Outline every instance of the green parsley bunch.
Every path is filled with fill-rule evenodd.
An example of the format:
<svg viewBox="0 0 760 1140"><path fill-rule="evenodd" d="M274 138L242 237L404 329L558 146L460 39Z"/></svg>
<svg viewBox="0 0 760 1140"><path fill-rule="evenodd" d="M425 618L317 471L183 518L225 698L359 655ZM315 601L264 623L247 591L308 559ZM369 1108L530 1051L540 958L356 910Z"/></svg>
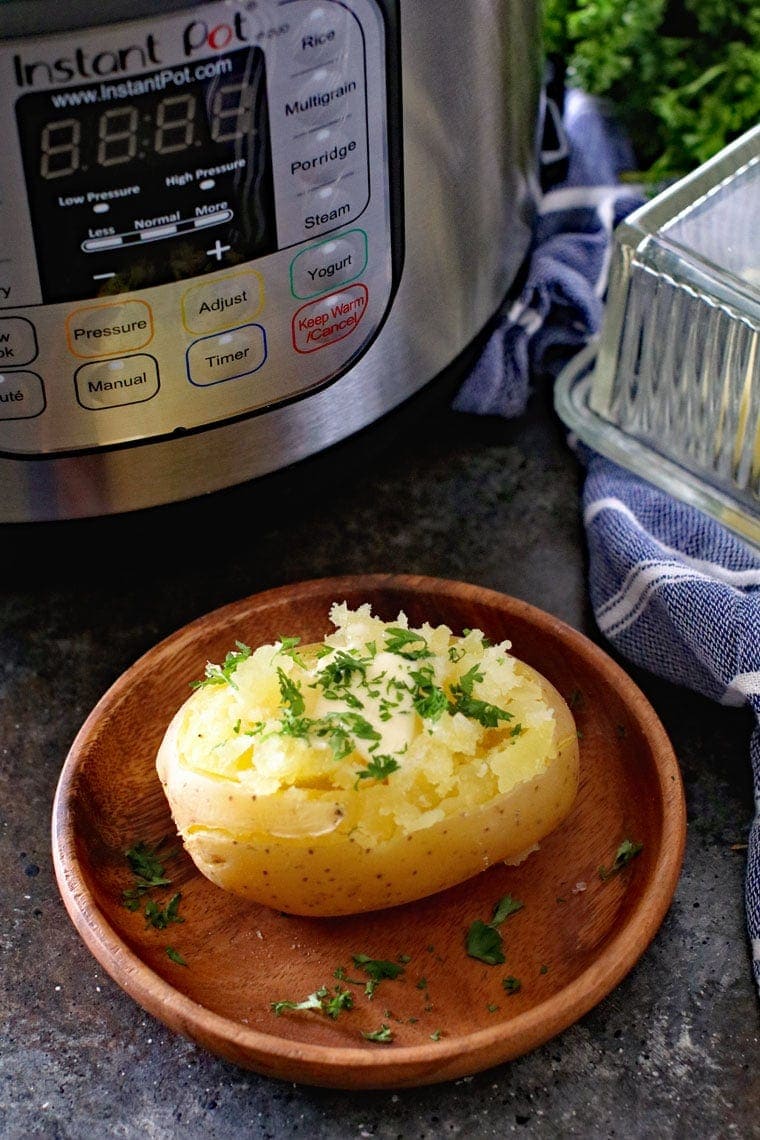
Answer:
<svg viewBox="0 0 760 1140"><path fill-rule="evenodd" d="M655 182L671 181L688 173L760 121L760 4L753 0L587 0L544 0L544 42L546 53L564 61L568 82L591 95L610 99L618 119L630 138L641 170L629 172L634 178Z"/></svg>

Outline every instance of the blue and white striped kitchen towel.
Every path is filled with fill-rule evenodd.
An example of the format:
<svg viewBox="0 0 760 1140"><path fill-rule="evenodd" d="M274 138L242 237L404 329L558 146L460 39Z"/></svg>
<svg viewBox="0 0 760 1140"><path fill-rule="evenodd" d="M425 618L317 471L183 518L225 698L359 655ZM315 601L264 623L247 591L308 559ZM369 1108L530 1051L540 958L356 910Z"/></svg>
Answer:
<svg viewBox="0 0 760 1140"><path fill-rule="evenodd" d="M582 505L589 555L589 594L600 631L626 659L673 683L684 685L723 705L749 704L756 720L749 747L757 812L749 833L745 885L745 910L755 981L760 989L760 554L699 510L684 504L579 443L574 444L585 469ZM477 364L456 395L453 407L463 412L514 417L525 411L532 383L553 379L565 363L599 331L602 319L612 232L617 223L643 200L636 189L619 183L620 172L634 167L624 139L600 106L579 92L568 91L563 122L569 145L568 169L563 181L545 193L540 207L526 281L520 297L505 312Z"/></svg>

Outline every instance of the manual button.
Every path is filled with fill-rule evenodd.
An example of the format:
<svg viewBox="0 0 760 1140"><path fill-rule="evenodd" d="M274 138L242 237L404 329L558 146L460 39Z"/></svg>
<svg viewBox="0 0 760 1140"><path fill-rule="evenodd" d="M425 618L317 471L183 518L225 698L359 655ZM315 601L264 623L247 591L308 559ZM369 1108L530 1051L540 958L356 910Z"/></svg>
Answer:
<svg viewBox="0 0 760 1140"><path fill-rule="evenodd" d="M129 357L86 364L77 369L74 377L77 399L81 406L91 411L142 403L155 397L159 390L158 364L153 356L146 354L136 354Z"/></svg>
<svg viewBox="0 0 760 1140"><path fill-rule="evenodd" d="M181 299L183 326L191 333L210 333L235 326L254 319L262 309L264 298L264 280L258 272L246 270L202 283L187 290Z"/></svg>

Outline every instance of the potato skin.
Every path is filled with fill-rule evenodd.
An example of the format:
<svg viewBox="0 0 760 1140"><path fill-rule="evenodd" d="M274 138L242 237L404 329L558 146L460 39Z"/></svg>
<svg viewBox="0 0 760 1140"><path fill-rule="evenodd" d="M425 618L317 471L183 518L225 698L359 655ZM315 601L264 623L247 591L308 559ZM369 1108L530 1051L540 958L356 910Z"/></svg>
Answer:
<svg viewBox="0 0 760 1140"><path fill-rule="evenodd" d="M399 834L370 848L355 839L352 806L345 793L295 788L269 796L252 796L233 781L190 769L179 760L177 741L184 705L173 718L157 755L157 770L185 848L201 873L224 890L283 912L307 916L336 916L377 910L417 900L467 880L494 863L519 859L559 825L570 811L577 794L579 777L579 748L574 718L563 698L550 682L524 663L520 667L540 685L543 697L555 711L555 752L543 772L478 806L411 832ZM354 810L361 795L352 794Z"/></svg>

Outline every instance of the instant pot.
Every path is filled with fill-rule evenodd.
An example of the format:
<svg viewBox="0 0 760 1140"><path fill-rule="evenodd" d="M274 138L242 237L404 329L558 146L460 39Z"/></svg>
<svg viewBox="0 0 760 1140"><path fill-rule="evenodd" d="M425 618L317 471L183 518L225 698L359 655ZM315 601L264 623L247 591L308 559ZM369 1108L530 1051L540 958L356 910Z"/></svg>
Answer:
<svg viewBox="0 0 760 1140"><path fill-rule="evenodd" d="M197 497L284 469L370 426L460 361L503 304L526 258L539 189L539 142L543 113L540 5L521 0L254 0L197 4L124 0L62 4L57 0L12 0L0 5L0 202L0 522L28 522L110 515Z"/></svg>

